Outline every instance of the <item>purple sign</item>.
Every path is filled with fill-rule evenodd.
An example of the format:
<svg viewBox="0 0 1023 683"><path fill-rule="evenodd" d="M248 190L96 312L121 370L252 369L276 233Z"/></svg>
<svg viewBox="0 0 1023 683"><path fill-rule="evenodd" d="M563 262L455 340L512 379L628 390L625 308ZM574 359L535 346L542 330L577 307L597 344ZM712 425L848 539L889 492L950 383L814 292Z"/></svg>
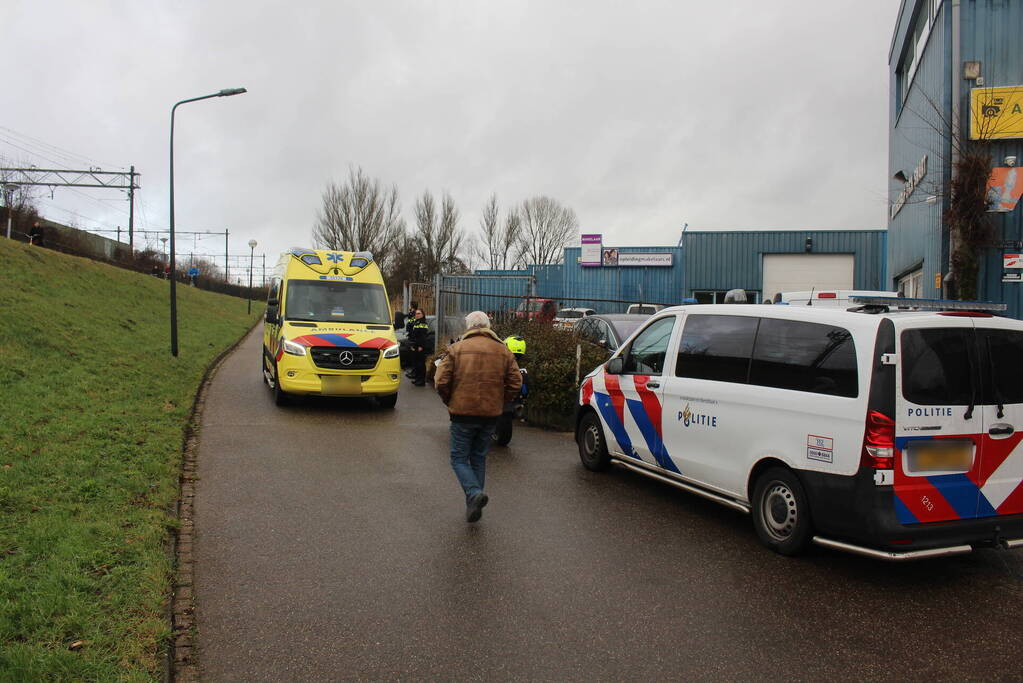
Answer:
<svg viewBox="0 0 1023 683"><path fill-rule="evenodd" d="M601 259L602 245L602 234L585 234L581 236L581 251L580 266L600 266L602 263Z"/></svg>

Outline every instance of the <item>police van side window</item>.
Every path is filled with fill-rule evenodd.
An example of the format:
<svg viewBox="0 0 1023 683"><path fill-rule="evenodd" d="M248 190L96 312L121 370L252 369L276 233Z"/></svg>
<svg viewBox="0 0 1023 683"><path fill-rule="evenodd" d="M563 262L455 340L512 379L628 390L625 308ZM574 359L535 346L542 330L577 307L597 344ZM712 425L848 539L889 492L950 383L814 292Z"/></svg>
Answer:
<svg viewBox="0 0 1023 683"><path fill-rule="evenodd" d="M668 346L674 326L675 317L671 316L656 321L640 333L631 344L625 356L623 367L623 373L632 374L659 375L663 372Z"/></svg>
<svg viewBox="0 0 1023 683"><path fill-rule="evenodd" d="M973 376L979 377L979 363L972 352L974 336L971 328L923 328L904 330L901 335L900 363L902 367L902 393L907 400L918 405L969 405L979 398Z"/></svg>
<svg viewBox="0 0 1023 683"><path fill-rule="evenodd" d="M760 319L755 317L723 315L688 315L685 323L676 363L676 376L739 383L748 382L749 369L755 337Z"/></svg>
<svg viewBox="0 0 1023 683"><path fill-rule="evenodd" d="M761 321L757 335L750 375L750 383L762 386L846 397L856 397L858 393L858 380L855 348L851 333L843 328L824 324L768 318Z"/></svg>

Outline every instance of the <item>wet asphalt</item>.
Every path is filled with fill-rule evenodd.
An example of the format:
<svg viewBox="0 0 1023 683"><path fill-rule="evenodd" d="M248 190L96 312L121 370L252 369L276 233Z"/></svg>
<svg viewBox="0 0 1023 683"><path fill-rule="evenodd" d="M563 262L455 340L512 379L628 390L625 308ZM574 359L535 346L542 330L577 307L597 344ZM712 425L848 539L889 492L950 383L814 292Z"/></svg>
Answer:
<svg viewBox="0 0 1023 683"><path fill-rule="evenodd" d="M817 548L799 559L782 558L760 547L747 516L620 469L598 475L581 468L571 435L517 426L510 446L491 450L486 484L491 501L478 525L465 523L463 497L448 463L448 423L445 409L431 388L404 384L394 411L380 410L361 400L306 400L278 409L259 375L261 329L257 328L219 370L210 388L201 426L196 501L196 597L200 667L205 681L374 679L516 680L675 679L1021 679L1023 552L986 550L963 556L897 566Z"/></svg>

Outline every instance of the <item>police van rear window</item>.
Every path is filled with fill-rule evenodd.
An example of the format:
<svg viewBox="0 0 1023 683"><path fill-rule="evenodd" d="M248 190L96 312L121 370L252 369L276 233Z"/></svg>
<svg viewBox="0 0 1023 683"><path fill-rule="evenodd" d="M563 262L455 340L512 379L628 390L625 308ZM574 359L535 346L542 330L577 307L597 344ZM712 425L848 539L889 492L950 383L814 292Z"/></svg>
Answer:
<svg viewBox="0 0 1023 683"><path fill-rule="evenodd" d="M925 328L906 330L901 334L902 393L906 400L918 405L967 405L977 400L979 387L975 384L979 378L975 367L978 361L973 352L974 334L972 328Z"/></svg>
<svg viewBox="0 0 1023 683"><path fill-rule="evenodd" d="M1023 403L1023 333L1015 330L999 329L977 329L980 351L988 358L981 369L983 376L990 379L990 391L985 391L986 397L985 404L1012 404Z"/></svg>
<svg viewBox="0 0 1023 683"><path fill-rule="evenodd" d="M931 328L907 330L902 333L902 362L903 396L910 402L920 405L967 405L972 403L987 405L1023 403L1023 333L1009 329Z"/></svg>

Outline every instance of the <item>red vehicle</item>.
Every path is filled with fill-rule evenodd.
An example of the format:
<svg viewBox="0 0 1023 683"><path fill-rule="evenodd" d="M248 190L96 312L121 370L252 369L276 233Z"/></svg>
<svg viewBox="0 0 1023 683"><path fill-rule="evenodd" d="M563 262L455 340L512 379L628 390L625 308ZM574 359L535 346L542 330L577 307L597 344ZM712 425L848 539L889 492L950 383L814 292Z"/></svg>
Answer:
<svg viewBox="0 0 1023 683"><path fill-rule="evenodd" d="M515 316L518 319L538 320L542 322L551 322L557 314L558 310L557 302L551 299L539 298L527 298L516 307Z"/></svg>

